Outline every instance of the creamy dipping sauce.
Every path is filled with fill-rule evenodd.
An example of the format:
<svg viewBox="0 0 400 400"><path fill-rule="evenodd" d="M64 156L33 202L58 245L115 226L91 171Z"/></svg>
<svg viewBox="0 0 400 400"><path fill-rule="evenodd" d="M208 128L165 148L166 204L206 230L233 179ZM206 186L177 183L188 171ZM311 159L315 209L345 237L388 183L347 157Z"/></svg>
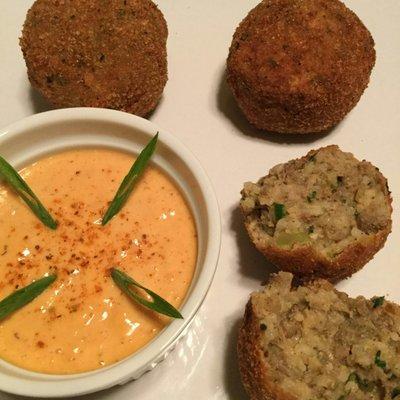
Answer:
<svg viewBox="0 0 400 400"><path fill-rule="evenodd" d="M148 166L125 206L105 227L101 226L101 219L123 178L129 170L134 159L130 154L106 149L83 149L63 152L41 160L22 170L21 174L59 224L55 231L46 228L7 185L0 185L0 299L48 273L57 273L58 279L50 287L32 302L0 322L0 358L25 369L52 374L67 374L84 372L112 364L130 355L145 345L161 331L171 320L133 302L115 285L110 275L110 268L118 267L144 286L154 291L176 307L182 303L190 285L195 269L197 253L197 236L193 216L181 193L172 181L157 168Z"/></svg>

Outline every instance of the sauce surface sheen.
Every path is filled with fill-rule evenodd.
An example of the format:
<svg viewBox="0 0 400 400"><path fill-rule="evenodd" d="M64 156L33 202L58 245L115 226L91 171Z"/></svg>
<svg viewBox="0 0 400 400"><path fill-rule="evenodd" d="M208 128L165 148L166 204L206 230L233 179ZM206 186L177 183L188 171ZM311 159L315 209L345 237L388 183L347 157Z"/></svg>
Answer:
<svg viewBox="0 0 400 400"><path fill-rule="evenodd" d="M123 209L105 227L101 226L101 219L123 178L131 167L134 157L122 152L105 149L83 149L68 151L44 158L22 170L20 173L60 225L54 232L44 226L10 188L0 182L0 299L48 273L57 273L57 281L32 302L0 322L0 358L25 369L52 374L66 374L84 372L112 364L130 355L148 343L169 323L169 319L132 302L114 283L110 275L110 268L118 267L144 286L156 292L176 307L180 306L189 288L195 269L197 254L197 236L193 216L180 191L170 179L156 167L148 166Z"/></svg>

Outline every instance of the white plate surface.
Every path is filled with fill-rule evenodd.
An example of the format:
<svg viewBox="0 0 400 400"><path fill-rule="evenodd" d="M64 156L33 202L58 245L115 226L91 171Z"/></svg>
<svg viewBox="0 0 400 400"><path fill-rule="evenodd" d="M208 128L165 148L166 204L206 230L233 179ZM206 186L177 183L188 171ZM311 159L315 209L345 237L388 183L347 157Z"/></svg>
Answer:
<svg viewBox="0 0 400 400"><path fill-rule="evenodd" d="M235 343L238 324L250 291L258 289L268 270L263 259L250 245L244 232L237 207L242 182L262 176L273 165L304 154L310 149L330 144L339 144L343 150L351 151L359 158L365 158L377 165L388 178L394 201L393 230L385 246L365 268L337 286L352 295L386 294L392 300L400 302L400 221L399 214L400 194L400 4L398 0L345 0L346 4L357 13L370 30L376 42L377 62L372 74L370 85L357 106L343 122L328 135L309 139L300 138L290 142L258 133L249 126L238 111L224 82L224 67L228 49L234 29L250 9L259 2L254 0L159 0L158 3L166 18L169 28L168 50L169 80L161 103L151 118L156 123L177 136L194 152L210 176L216 190L221 209L223 229L222 251L216 276L207 299L190 332L167 359L155 369L138 380L123 386L82 398L93 400L146 400L163 399L186 400L246 399L238 375L235 354ZM31 91L18 43L21 26L32 0L0 0L0 46L2 57L0 69L0 126L4 126L21 118L48 109L42 100ZM17 400L17 397L0 393L0 400Z"/></svg>

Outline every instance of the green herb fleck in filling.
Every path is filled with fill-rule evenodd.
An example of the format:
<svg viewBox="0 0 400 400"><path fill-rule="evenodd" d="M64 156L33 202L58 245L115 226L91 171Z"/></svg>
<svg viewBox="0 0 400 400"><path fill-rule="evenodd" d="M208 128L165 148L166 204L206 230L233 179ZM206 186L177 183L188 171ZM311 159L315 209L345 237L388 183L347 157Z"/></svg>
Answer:
<svg viewBox="0 0 400 400"><path fill-rule="evenodd" d="M265 323L261 323L260 326L260 330L264 331L267 330L267 325Z"/></svg>
<svg viewBox="0 0 400 400"><path fill-rule="evenodd" d="M380 350L376 353L375 358L375 363L379 368L384 369L386 368L386 362L380 358L381 356L381 352Z"/></svg>
<svg viewBox="0 0 400 400"><path fill-rule="evenodd" d="M284 205L279 203L273 203L275 220L278 221L288 214L287 213Z"/></svg>
<svg viewBox="0 0 400 400"><path fill-rule="evenodd" d="M400 395L400 388L398 387L396 387L392 390L391 395L391 399L393 399Z"/></svg>
<svg viewBox="0 0 400 400"><path fill-rule="evenodd" d="M310 203L316 198L317 192L315 191L310 192L307 196L307 201Z"/></svg>
<svg viewBox="0 0 400 400"><path fill-rule="evenodd" d="M372 299L373 308L377 308L383 305L385 298L385 296L380 296L382 297L377 297Z"/></svg>
<svg viewBox="0 0 400 400"><path fill-rule="evenodd" d="M368 381L369 380L360 378L358 374L354 372L352 372L349 376L346 382L355 382L361 390L370 392L373 388L373 383Z"/></svg>

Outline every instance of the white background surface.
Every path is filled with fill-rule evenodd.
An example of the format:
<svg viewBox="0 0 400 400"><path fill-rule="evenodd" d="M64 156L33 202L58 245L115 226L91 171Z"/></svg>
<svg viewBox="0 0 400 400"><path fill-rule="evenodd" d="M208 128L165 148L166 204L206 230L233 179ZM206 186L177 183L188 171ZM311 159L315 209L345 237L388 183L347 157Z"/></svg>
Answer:
<svg viewBox="0 0 400 400"><path fill-rule="evenodd" d="M344 2L356 12L370 30L376 42L377 62L372 74L370 85L357 106L342 123L328 135L297 138L263 134L251 128L239 112L224 81L225 60L235 27L258 0L159 0L159 6L165 15L169 28L168 50L169 78L162 101L150 119L184 141L200 160L213 182L221 208L223 230L222 249L218 270L209 294L190 332L163 363L140 379L124 386L81 398L90 400L171 399L177 400L218 399L246 399L238 375L235 351L236 332L249 293L258 288L270 269L265 261L250 245L243 228L237 206L243 181L258 179L277 163L303 155L310 149L330 144L337 144L344 150L353 152L360 159L365 158L377 165L388 179L394 201L393 230L385 246L365 268L337 286L352 295L387 294L391 300L400 301L400 221L398 207L400 200L399 158L400 153L400 3L396 0L353 0ZM30 89L18 40L27 9L31 6L32 0L0 0L0 47L1 51L0 76L0 125L4 126L31 114L47 110L47 104ZM16 400L20 398L0 392L0 400Z"/></svg>

